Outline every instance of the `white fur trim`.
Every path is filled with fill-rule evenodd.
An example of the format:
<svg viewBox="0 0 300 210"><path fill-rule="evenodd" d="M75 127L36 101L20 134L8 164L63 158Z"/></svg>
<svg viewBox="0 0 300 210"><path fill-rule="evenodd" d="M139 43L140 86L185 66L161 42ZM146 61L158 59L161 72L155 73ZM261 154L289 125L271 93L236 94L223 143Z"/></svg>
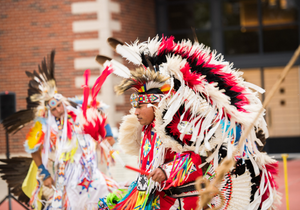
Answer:
<svg viewBox="0 0 300 210"><path fill-rule="evenodd" d="M122 122L120 126L119 133L119 138L118 136L119 144L122 149L126 154L138 156L139 154L140 147L142 126L138 121L137 117L133 114L131 114L123 117Z"/></svg>

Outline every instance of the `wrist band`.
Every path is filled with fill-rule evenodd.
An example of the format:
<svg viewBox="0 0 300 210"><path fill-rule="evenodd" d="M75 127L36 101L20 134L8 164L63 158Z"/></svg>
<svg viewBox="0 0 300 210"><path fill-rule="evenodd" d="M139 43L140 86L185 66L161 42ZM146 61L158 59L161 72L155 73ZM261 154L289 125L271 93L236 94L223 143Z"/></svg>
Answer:
<svg viewBox="0 0 300 210"><path fill-rule="evenodd" d="M109 124L106 124L105 127L106 133L105 137L113 137L113 134L111 128Z"/></svg>
<svg viewBox="0 0 300 210"><path fill-rule="evenodd" d="M165 175L166 179L165 180L169 179L168 178L168 177L165 171L164 172L164 168L163 170L161 166L158 166L158 168L162 170Z"/></svg>
<svg viewBox="0 0 300 210"><path fill-rule="evenodd" d="M51 176L47 169L45 168L43 164L42 163L39 167L38 165L38 169L40 170L40 176L44 177L43 178L43 181L49 177Z"/></svg>

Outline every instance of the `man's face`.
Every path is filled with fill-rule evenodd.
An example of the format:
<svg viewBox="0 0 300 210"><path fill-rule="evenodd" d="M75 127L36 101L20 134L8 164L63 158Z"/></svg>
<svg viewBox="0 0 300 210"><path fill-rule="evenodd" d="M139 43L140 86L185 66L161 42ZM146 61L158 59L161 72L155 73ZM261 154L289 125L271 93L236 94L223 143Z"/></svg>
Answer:
<svg viewBox="0 0 300 210"><path fill-rule="evenodd" d="M58 118L60 118L64 113L64 107L61 101L57 103L56 106L51 107L51 108L50 110L52 115Z"/></svg>
<svg viewBox="0 0 300 210"><path fill-rule="evenodd" d="M138 106L135 110L135 115L137 116L138 120L141 125L149 125L154 119L154 108L151 106L147 107L148 103L142 103L138 105Z"/></svg>

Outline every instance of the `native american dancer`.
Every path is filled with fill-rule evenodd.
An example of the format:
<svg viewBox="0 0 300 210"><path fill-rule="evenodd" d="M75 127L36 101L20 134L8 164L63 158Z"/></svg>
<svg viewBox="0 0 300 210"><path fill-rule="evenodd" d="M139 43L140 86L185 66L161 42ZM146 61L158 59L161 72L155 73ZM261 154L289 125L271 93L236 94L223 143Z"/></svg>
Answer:
<svg viewBox="0 0 300 210"><path fill-rule="evenodd" d="M109 174L111 177L110 166L115 164L114 160L111 156L111 151L107 152L104 148L103 150L103 146L110 149L112 151L114 151L112 147L116 143L115 140L112 129L106 117L107 113L106 112L109 107L110 106L106 104L102 101L97 101L96 104L97 111L98 111L100 115L106 118L105 123L105 136L102 140L101 144L97 145L100 150L100 161L98 164L99 169L104 173ZM69 98L67 99L75 103L79 106L82 107L82 105L84 101L84 97L82 96L74 96L76 97ZM91 108L93 99L90 96L88 99L88 107L86 108Z"/></svg>
<svg viewBox="0 0 300 210"><path fill-rule="evenodd" d="M217 207L221 209L266 209L273 208L279 198L273 176L276 171L276 162L261 150L268 135L266 124L262 113L254 126L250 125L262 106L257 94L265 90L243 80L242 73L233 68L232 64L223 60L223 56L197 42L193 43L189 40L183 40L175 44L174 37L165 37L161 38L157 36L139 44L138 40L129 46L113 38L107 39L112 47L124 58L135 65L140 66L135 71L131 71L125 66L115 60L99 55L95 59L105 67L113 68L115 74L124 78L121 84L116 87L117 93L121 94L129 89L133 89L137 92L131 96L132 114L125 117L119 132L120 144L127 153L139 156L140 168L144 171L131 186L125 196L110 200L105 203L109 208L118 209L196 209L201 200L201 194L205 189L205 184L200 191L195 190L195 181L197 177L202 177L209 182L219 177L216 169L223 159L234 159L237 163L223 178L221 185L217 186L219 192L205 204L204 209ZM238 144L241 136L248 126L252 126L250 133L242 143L241 147L235 148Z"/></svg>
<svg viewBox="0 0 300 210"><path fill-rule="evenodd" d="M25 124L34 120L34 124L27 135L26 140L24 145L26 152L30 153L34 161L31 165L28 173L22 187L23 191L30 197L30 203L35 209L40 209L42 203L46 209L67 209L69 210L96 209L98 204L99 197L103 197L113 190L119 187L117 183L111 179L103 175L97 168L96 150L96 144L101 142L105 135L105 117L99 114L97 109L96 97L104 81L111 71L107 68L97 80L91 91L92 95L91 107L87 109L87 101L89 96L90 90L87 84L89 71L85 71L86 81L84 88L84 98L82 108L67 99L57 92L54 76L54 51L52 51L47 61L44 59L39 67L39 72L26 72L27 76L31 78L29 85L27 103L27 110L22 110L16 113L12 116L4 120L3 125L9 133L19 131ZM45 199L41 199L41 193Z"/></svg>

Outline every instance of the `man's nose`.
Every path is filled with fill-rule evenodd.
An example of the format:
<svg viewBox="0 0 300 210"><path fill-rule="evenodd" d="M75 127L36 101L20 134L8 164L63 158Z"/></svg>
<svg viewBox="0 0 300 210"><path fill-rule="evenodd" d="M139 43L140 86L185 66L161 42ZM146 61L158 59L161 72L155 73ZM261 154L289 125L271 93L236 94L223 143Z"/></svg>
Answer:
<svg viewBox="0 0 300 210"><path fill-rule="evenodd" d="M61 112L59 113L63 113L64 112L64 108L65 107L61 106L59 111Z"/></svg>
<svg viewBox="0 0 300 210"><path fill-rule="evenodd" d="M137 115L139 114L137 113L139 113L137 108L136 107L134 114Z"/></svg>

